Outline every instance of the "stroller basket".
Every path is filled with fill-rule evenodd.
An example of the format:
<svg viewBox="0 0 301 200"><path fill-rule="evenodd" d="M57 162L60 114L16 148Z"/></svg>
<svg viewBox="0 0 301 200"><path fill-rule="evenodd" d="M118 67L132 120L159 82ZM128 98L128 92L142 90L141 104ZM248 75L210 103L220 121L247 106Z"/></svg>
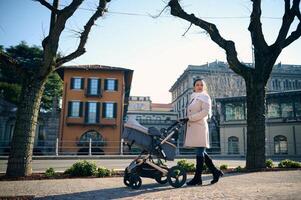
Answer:
<svg viewBox="0 0 301 200"><path fill-rule="evenodd" d="M125 141L130 143L134 143L140 148L149 152L155 152L155 155L159 157L160 158L162 158L162 154L158 153L158 151L154 151L155 146L154 145L153 137L149 132L148 134L148 129L138 124L125 123L123 132L122 137ZM160 145L160 146L163 151L165 155L165 159L170 161L174 160L176 153L176 146L169 142L167 141ZM164 139L160 138L159 138L159 142L160 142Z"/></svg>

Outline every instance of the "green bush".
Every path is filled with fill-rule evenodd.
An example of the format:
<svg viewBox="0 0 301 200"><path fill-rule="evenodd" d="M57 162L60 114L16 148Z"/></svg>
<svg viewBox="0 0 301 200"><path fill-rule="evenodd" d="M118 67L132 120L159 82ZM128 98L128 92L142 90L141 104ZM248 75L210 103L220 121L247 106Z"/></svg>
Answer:
<svg viewBox="0 0 301 200"><path fill-rule="evenodd" d="M235 168L236 173L237 172L240 172L244 169L240 166L239 166Z"/></svg>
<svg viewBox="0 0 301 200"><path fill-rule="evenodd" d="M75 163L68 169L63 173L68 174L72 176L90 176L95 175L97 171L97 167L95 163L93 162L89 162L85 160L84 161L80 161Z"/></svg>
<svg viewBox="0 0 301 200"><path fill-rule="evenodd" d="M220 166L220 170L227 170L228 169L228 165L224 164Z"/></svg>
<svg viewBox="0 0 301 200"><path fill-rule="evenodd" d="M112 174L112 172L108 169L104 167L99 167L97 170L97 176L100 177L105 177L113 175Z"/></svg>
<svg viewBox="0 0 301 200"><path fill-rule="evenodd" d="M280 161L280 164L279 162L278 167L283 168L301 168L301 163L296 161L292 161L292 160L287 159L285 160Z"/></svg>
<svg viewBox="0 0 301 200"><path fill-rule="evenodd" d="M273 161L270 159L266 160L265 164L266 162L266 167L269 168L273 168L274 166Z"/></svg>
<svg viewBox="0 0 301 200"><path fill-rule="evenodd" d="M182 159L184 160L179 160L177 163L178 166L183 168L184 169L188 172L194 172L195 170L195 164L187 161L186 159Z"/></svg>
<svg viewBox="0 0 301 200"><path fill-rule="evenodd" d="M53 177L57 174L56 173L52 167L48 168L45 172L45 176L48 177Z"/></svg>

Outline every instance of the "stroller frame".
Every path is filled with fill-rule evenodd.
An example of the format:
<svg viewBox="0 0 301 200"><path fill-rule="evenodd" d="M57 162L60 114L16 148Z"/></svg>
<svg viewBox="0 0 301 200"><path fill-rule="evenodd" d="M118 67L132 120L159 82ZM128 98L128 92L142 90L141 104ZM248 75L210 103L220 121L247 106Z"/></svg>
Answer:
<svg viewBox="0 0 301 200"><path fill-rule="evenodd" d="M161 157L157 156L158 161L156 164L153 158L153 154L155 155L154 151L166 160L165 152L161 149L161 145L165 143L185 124L185 122L178 121L173 124L167 129L163 131L162 135L167 135L161 142L156 145L152 151L143 150L130 164L125 170L124 175L124 184L129 187L133 189L138 189L142 185L142 181L140 177L143 177L155 179L158 183L162 184L166 184L168 181L171 186L176 188L181 187L186 181L187 176L186 171L178 166L174 166L170 168L163 164ZM155 140L157 136L153 136Z"/></svg>

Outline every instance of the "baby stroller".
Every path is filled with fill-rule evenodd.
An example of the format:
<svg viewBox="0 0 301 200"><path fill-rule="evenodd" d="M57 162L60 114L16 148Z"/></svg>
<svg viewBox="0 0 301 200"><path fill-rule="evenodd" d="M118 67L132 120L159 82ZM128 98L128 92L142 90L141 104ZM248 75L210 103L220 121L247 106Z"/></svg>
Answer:
<svg viewBox="0 0 301 200"><path fill-rule="evenodd" d="M163 164L162 159L170 161L174 160L176 153L176 146L171 142L176 139L177 139L178 131L186 122L176 122L167 129L160 132L155 127L147 128L141 125L135 120L132 119L127 121L124 125L124 130L122 136L125 142L130 146L134 144L141 148L142 150L138 157L132 161L128 167L126 167L124 174L124 184L129 187L133 189L138 189L142 184L141 177L145 177L155 179L158 183L163 184L169 183L172 187L178 188L182 186L186 181L187 175L185 170L178 166L174 166L170 168ZM156 157L157 162L153 161Z"/></svg>

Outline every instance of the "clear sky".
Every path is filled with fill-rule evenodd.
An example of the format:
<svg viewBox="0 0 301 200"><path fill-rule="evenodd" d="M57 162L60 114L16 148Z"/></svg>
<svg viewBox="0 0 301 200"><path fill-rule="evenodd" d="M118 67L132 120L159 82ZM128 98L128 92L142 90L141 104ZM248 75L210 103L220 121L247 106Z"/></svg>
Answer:
<svg viewBox="0 0 301 200"><path fill-rule="evenodd" d="M150 96L154 103L170 103L171 95L168 91L173 84L189 64L198 65L217 60L226 61L224 50L220 48L200 29L193 26L184 37L182 35L189 26L189 22L170 16L168 8L159 18L154 19L148 16L158 14L166 4L167 0L112 0L109 4L109 11L104 18L99 19L93 28L86 46L87 53L67 65L80 64L99 64L134 69L131 95L140 96ZM248 29L251 4L251 0L182 0L182 5L188 13L192 12L197 16L216 24L224 38L234 40L240 60L244 62L252 62L250 35ZM32 45L41 45L41 41L48 32L49 25L50 11L39 3L31 0L0 0L0 45L7 47L18 44L23 40ZM62 36L59 50L64 54L70 53L78 45L78 38L75 31L82 30L82 26L96 7L97 0L87 0L76 13L68 22L66 30ZM264 0L262 5L263 29L266 40L269 45L274 41L278 33L284 8L283 0ZM284 49L277 62L288 64L296 64L301 65L301 39ZM60 5L67 5L71 0L61 0ZM297 20L295 20L292 31L296 28ZM121 14L123 13L134 13L132 14Z"/></svg>

